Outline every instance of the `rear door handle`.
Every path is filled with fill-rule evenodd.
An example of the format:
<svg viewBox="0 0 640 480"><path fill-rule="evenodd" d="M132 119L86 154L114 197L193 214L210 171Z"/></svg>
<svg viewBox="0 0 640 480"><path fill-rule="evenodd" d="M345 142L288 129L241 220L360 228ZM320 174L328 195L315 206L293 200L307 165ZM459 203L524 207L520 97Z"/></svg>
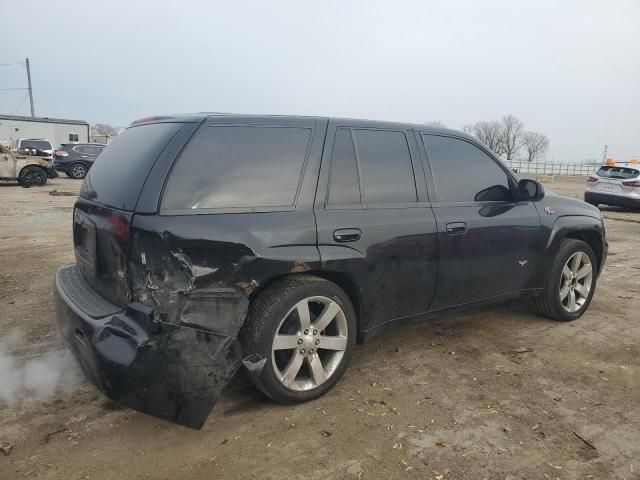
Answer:
<svg viewBox="0 0 640 480"><path fill-rule="evenodd" d="M349 228L345 229L339 229L333 232L333 236L334 240L339 243L344 243L356 241L360 239L362 233L360 229L354 228Z"/></svg>
<svg viewBox="0 0 640 480"><path fill-rule="evenodd" d="M463 234L467 231L467 227L465 222L453 222L451 223L447 223L446 225L446 229L448 233L454 235L459 234Z"/></svg>

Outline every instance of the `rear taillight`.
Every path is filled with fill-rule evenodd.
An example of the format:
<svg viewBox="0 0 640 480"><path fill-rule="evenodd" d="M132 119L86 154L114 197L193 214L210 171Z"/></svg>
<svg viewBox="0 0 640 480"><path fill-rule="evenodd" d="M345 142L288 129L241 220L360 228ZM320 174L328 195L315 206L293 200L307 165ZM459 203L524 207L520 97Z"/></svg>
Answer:
<svg viewBox="0 0 640 480"><path fill-rule="evenodd" d="M636 179L637 180L632 180L624 181L621 183L625 186L632 187L640 187L640 180Z"/></svg>
<svg viewBox="0 0 640 480"><path fill-rule="evenodd" d="M116 215L111 215L106 218L111 227L111 231L114 236L118 239L122 241L126 241L128 239L129 229L128 221L123 217Z"/></svg>
<svg viewBox="0 0 640 480"><path fill-rule="evenodd" d="M60 151L55 151L55 156L60 157L65 157L69 155L68 152L67 152L63 150L58 150Z"/></svg>
<svg viewBox="0 0 640 480"><path fill-rule="evenodd" d="M590 175L589 175L587 179L587 182L592 183L594 183L598 181L598 178L594 176Z"/></svg>

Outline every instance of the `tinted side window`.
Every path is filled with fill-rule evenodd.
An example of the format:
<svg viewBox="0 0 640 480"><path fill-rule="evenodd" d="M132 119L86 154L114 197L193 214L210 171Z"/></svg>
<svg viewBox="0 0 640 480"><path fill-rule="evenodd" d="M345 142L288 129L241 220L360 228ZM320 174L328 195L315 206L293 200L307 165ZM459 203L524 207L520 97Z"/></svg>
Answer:
<svg viewBox="0 0 640 480"><path fill-rule="evenodd" d="M90 153L87 151L87 147L78 145L80 146L76 146L72 149L81 154L85 154Z"/></svg>
<svg viewBox="0 0 640 480"><path fill-rule="evenodd" d="M365 204L402 203L417 202L417 195L414 174L407 142L404 132L394 131L354 129L359 164L362 177L361 182L363 188Z"/></svg>
<svg viewBox="0 0 640 480"><path fill-rule="evenodd" d="M174 166L165 191L163 208L169 210L184 210L239 207L244 208L293 206L298 189L312 131L308 128L255 126L215 126L202 128L190 142Z"/></svg>
<svg viewBox="0 0 640 480"><path fill-rule="evenodd" d="M511 201L512 197L507 175L490 156L476 146L469 142L455 138L431 135L422 135L431 168L435 186L437 201L442 202Z"/></svg>
<svg viewBox="0 0 640 480"><path fill-rule="evenodd" d="M94 155L94 156L100 153L103 150L99 147L93 146L86 146L85 148L85 152L90 155Z"/></svg>
<svg viewBox="0 0 640 480"><path fill-rule="evenodd" d="M328 200L327 204L334 205L360 204L360 187L355 152L350 129L341 128L336 131L335 141L332 156Z"/></svg>

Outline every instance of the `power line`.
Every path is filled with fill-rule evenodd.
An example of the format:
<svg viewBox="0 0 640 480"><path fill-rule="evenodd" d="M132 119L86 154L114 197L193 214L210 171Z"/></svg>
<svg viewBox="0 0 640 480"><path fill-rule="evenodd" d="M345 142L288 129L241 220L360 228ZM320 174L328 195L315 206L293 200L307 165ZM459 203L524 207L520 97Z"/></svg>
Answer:
<svg viewBox="0 0 640 480"><path fill-rule="evenodd" d="M0 67L9 66L20 65L24 66L25 64L25 62L15 62L13 63L8 63L0 64Z"/></svg>
<svg viewBox="0 0 640 480"><path fill-rule="evenodd" d="M13 111L8 115L13 115L20 110L25 103L29 95L27 92L24 97L22 101L18 107Z"/></svg>
<svg viewBox="0 0 640 480"><path fill-rule="evenodd" d="M11 88L0 88L0 91L6 91L23 90L28 90L28 87L13 87Z"/></svg>

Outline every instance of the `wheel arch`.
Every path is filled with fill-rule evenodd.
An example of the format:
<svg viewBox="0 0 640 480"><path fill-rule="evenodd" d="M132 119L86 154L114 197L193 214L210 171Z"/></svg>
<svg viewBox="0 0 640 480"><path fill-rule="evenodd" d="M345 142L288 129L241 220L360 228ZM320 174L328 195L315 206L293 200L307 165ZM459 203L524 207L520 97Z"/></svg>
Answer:
<svg viewBox="0 0 640 480"><path fill-rule="evenodd" d="M364 340L362 319L361 318L361 304L360 291L356 281L348 274L344 272L321 270L308 270L297 273L290 273L272 277L260 284L252 293L249 300L251 304L259 294L267 289L275 282L287 277L294 277L302 275L312 275L334 283L343 290L351 302L353 306L356 316L357 332L356 343L361 344Z"/></svg>
<svg viewBox="0 0 640 480"><path fill-rule="evenodd" d="M602 222L594 217L582 216L563 216L558 218L551 229L548 238L542 257L542 260L529 282L528 288L539 289L543 287L548 272L558 251L563 241L568 238L581 240L588 244L595 253L598 264L598 272L600 272L605 258L606 252L604 241L604 228Z"/></svg>

